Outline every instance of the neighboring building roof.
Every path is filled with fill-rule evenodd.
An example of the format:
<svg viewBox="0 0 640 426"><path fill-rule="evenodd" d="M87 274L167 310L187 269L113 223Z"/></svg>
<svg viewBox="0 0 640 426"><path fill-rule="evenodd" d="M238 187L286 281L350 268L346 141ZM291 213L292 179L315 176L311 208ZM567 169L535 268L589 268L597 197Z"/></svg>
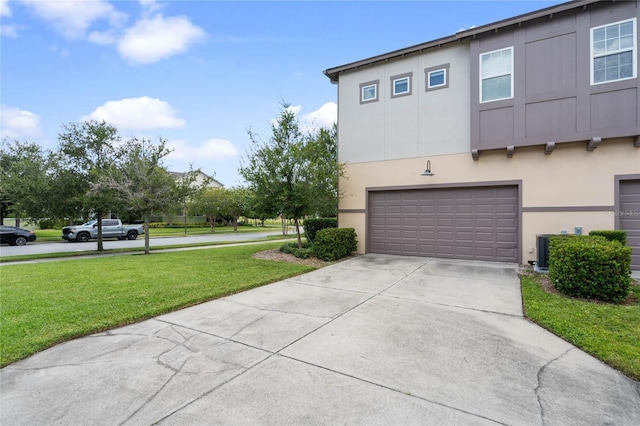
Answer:
<svg viewBox="0 0 640 426"><path fill-rule="evenodd" d="M592 3L596 3L603 0L574 0L565 3L532 12L470 29L460 31L453 35L376 56L325 70L324 74L329 78L332 83L337 83L341 73L375 65L381 62L385 62L433 48L440 47L445 44L459 42L464 39L471 38L481 34L493 31L496 32L507 27L518 25L543 17L550 17L556 14L569 10L579 8L585 8ZM616 0L609 0L612 2Z"/></svg>
<svg viewBox="0 0 640 426"><path fill-rule="evenodd" d="M216 187L224 187L224 185L211 176L206 174L202 172L199 172L199 175L203 176L205 178L209 179L211 182L211 186ZM169 175L170 174L176 178L182 177L183 176L187 174L183 172L179 172L169 171Z"/></svg>

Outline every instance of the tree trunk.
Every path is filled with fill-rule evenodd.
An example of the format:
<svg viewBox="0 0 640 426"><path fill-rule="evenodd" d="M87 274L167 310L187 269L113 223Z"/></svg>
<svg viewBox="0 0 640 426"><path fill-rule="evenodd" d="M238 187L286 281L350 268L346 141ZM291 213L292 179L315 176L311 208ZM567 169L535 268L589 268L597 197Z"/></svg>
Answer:
<svg viewBox="0 0 640 426"><path fill-rule="evenodd" d="M98 212L97 223L98 238L97 243L97 251L102 252L100 251L104 251L103 243L102 230L102 212Z"/></svg>
<svg viewBox="0 0 640 426"><path fill-rule="evenodd" d="M302 244L300 232L299 223L297 216L294 220L295 227L297 236L297 240L298 248L300 249L302 248Z"/></svg>
<svg viewBox="0 0 640 426"><path fill-rule="evenodd" d="M238 227L238 217L234 217L234 232L236 232Z"/></svg>
<svg viewBox="0 0 640 426"><path fill-rule="evenodd" d="M20 227L20 214L18 213L16 213L15 218L15 225L16 227Z"/></svg>
<svg viewBox="0 0 640 426"><path fill-rule="evenodd" d="M145 242L145 249L144 254L146 255L150 254L150 237L149 233L150 215L149 213L146 213L142 216L144 216L144 228L145 234L144 233Z"/></svg>

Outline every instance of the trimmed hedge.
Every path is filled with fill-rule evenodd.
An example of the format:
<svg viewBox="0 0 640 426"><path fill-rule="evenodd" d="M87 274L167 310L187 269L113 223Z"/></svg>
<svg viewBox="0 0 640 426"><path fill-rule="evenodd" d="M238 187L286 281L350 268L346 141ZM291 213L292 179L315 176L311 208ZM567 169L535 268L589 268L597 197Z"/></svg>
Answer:
<svg viewBox="0 0 640 426"><path fill-rule="evenodd" d="M626 231L616 230L593 230L589 232L589 236L601 236L605 238L610 241L619 241L622 245L626 245L627 240Z"/></svg>
<svg viewBox="0 0 640 426"><path fill-rule="evenodd" d="M631 248L623 245L618 241L609 241L601 236L557 236L550 238L549 269L549 276L557 289L568 296L599 300L618 303L629 295L630 277Z"/></svg>
<svg viewBox="0 0 640 426"><path fill-rule="evenodd" d="M315 241L316 236L317 232L323 229L332 228L337 228L337 218L313 218L311 219L306 219L304 222L304 227L305 233L307 240L312 242Z"/></svg>
<svg viewBox="0 0 640 426"><path fill-rule="evenodd" d="M327 228L317 232L314 243L314 255L318 258L327 261L333 261L350 255L357 247L356 233L354 228Z"/></svg>

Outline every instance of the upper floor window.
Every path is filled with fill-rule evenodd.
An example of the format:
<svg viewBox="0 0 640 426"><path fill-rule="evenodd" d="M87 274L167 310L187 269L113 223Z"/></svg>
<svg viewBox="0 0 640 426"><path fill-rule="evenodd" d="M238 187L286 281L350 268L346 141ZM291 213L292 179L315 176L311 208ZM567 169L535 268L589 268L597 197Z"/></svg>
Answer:
<svg viewBox="0 0 640 426"><path fill-rule="evenodd" d="M391 81L391 98L395 97L409 95L411 94L411 82L413 73L404 73L406 74L397 75L390 77Z"/></svg>
<svg viewBox="0 0 640 426"><path fill-rule="evenodd" d="M513 97L513 47L480 54L480 102L486 102L511 98Z"/></svg>
<svg viewBox="0 0 640 426"><path fill-rule="evenodd" d="M426 82L425 87L425 91L435 90L436 89L445 88L449 86L449 64L445 64L437 66L428 68L425 69Z"/></svg>
<svg viewBox="0 0 640 426"><path fill-rule="evenodd" d="M372 81L360 84L360 103L374 102L378 100L378 90L379 80L374 80L376 81Z"/></svg>
<svg viewBox="0 0 640 426"><path fill-rule="evenodd" d="M597 84L632 78L636 77L636 18L628 20L591 28L591 84Z"/></svg>

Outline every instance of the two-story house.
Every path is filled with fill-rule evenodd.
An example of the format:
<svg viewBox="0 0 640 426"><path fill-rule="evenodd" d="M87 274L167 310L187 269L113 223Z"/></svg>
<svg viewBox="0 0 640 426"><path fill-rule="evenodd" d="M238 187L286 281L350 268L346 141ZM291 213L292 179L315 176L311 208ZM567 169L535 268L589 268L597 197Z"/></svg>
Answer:
<svg viewBox="0 0 640 426"><path fill-rule="evenodd" d="M608 1L576 0L399 50L325 70L325 74L338 86L338 123L339 161L346 163L346 177L340 183L339 225L357 229L360 253L381 253L516 262L535 261L537 234L587 233L595 229L622 229L628 232L628 244L633 247L632 268L640 270L640 97L638 88L638 3L634 1Z"/></svg>

